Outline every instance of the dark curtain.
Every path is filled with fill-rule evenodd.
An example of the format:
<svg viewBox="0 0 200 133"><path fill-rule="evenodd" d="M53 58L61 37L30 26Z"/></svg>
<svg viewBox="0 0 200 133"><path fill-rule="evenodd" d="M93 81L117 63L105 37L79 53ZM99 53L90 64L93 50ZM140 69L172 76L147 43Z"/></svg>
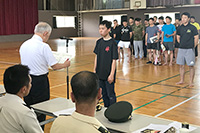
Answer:
<svg viewBox="0 0 200 133"><path fill-rule="evenodd" d="M0 0L0 35L22 34L32 34L34 30L35 25L38 23L38 0Z"/></svg>

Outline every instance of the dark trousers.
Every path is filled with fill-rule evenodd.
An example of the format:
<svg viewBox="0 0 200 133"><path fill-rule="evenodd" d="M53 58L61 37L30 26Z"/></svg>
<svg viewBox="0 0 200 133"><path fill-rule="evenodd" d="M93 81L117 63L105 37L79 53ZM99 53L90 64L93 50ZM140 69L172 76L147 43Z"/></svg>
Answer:
<svg viewBox="0 0 200 133"><path fill-rule="evenodd" d="M135 55L134 47L133 40L133 36L130 40L130 45L129 46L131 53L131 55Z"/></svg>
<svg viewBox="0 0 200 133"><path fill-rule="evenodd" d="M198 44L195 48L195 57L199 56L198 55Z"/></svg>
<svg viewBox="0 0 200 133"><path fill-rule="evenodd" d="M143 40L143 45L144 57L147 57L147 46L145 44L145 40Z"/></svg>
<svg viewBox="0 0 200 133"><path fill-rule="evenodd" d="M99 80L100 88L102 88L102 95L105 108L106 107L108 107L114 103L116 103L116 97L114 89L114 81L111 85L108 81L103 80Z"/></svg>
<svg viewBox="0 0 200 133"><path fill-rule="evenodd" d="M46 74L38 76L30 75L32 79L32 86L29 94L27 95L29 96L24 97L24 99L25 103L29 106L34 104L42 102L50 99L50 92L49 85L48 74ZM39 122L41 122L45 120L46 119L46 115L35 113L37 114L37 118ZM44 129L44 126L41 127Z"/></svg>

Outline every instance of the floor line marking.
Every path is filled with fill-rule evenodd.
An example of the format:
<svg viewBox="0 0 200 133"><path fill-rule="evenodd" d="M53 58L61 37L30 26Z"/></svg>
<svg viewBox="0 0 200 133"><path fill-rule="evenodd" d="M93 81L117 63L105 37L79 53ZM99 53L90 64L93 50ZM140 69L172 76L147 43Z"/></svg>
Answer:
<svg viewBox="0 0 200 133"><path fill-rule="evenodd" d="M147 65L148 64L143 64L139 65L127 68L130 69L135 68ZM115 71L118 73L118 72L122 72L123 70L122 71L123 68L120 70Z"/></svg>
<svg viewBox="0 0 200 133"><path fill-rule="evenodd" d="M125 95L129 94L138 90L140 90L147 87L157 84L162 82L176 77L180 75L181 74L176 74L178 75L175 75L171 77L161 80L151 84L141 87L137 89L135 89L131 91L125 93L117 96L117 98ZM187 72L188 72L188 71L187 70Z"/></svg>
<svg viewBox="0 0 200 133"><path fill-rule="evenodd" d="M138 107L133 109L133 111L134 111L141 108L154 102L161 99L166 97L182 89L178 89L170 93L160 97L149 102Z"/></svg>
<svg viewBox="0 0 200 133"><path fill-rule="evenodd" d="M195 98L196 97L200 95L200 93L197 94L182 102L164 111L154 116L154 117L158 117L171 110L185 103L190 100Z"/></svg>
<svg viewBox="0 0 200 133"><path fill-rule="evenodd" d="M8 62L0 61L0 64L8 64L15 65L20 63L11 62Z"/></svg>
<svg viewBox="0 0 200 133"><path fill-rule="evenodd" d="M67 83L64 83L50 87L50 89L58 87L65 85L67 85Z"/></svg>

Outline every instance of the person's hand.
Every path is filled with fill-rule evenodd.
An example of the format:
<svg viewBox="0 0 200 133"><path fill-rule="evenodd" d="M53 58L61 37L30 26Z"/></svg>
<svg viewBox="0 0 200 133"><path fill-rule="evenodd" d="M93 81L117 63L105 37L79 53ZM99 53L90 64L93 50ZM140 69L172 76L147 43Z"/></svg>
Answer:
<svg viewBox="0 0 200 133"><path fill-rule="evenodd" d="M70 62L68 58L64 63L64 66L65 68L70 66Z"/></svg>
<svg viewBox="0 0 200 133"><path fill-rule="evenodd" d="M147 42L145 42L146 47L147 46Z"/></svg>
<svg viewBox="0 0 200 133"><path fill-rule="evenodd" d="M162 40L160 44L163 44L163 42Z"/></svg>
<svg viewBox="0 0 200 133"><path fill-rule="evenodd" d="M165 36L168 38L171 36L167 34Z"/></svg>
<svg viewBox="0 0 200 133"><path fill-rule="evenodd" d="M109 75L108 80L109 83L111 84L114 80L114 75Z"/></svg>

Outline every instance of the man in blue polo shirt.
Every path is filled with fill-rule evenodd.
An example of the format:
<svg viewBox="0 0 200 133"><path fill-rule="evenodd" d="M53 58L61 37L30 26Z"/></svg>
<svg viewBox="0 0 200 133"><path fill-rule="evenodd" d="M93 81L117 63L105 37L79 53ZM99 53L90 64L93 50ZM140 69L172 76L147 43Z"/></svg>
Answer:
<svg viewBox="0 0 200 133"><path fill-rule="evenodd" d="M174 46L173 46L175 42L174 36L176 35L176 29L174 25L172 24L171 23L172 20L171 17L167 16L166 19L166 23L162 28L162 39L161 44L163 44L164 45L166 49L165 54L165 63L162 65L167 65L168 63L168 49L170 52L170 61L169 66L172 66L173 56L173 54Z"/></svg>
<svg viewBox="0 0 200 133"><path fill-rule="evenodd" d="M199 36L196 27L189 23L190 18L190 14L186 12L181 15L182 26L181 24L177 30L177 40L180 45L178 51L177 60L177 64L181 65L180 66L180 81L176 84L182 84L184 83L185 65L186 63L189 67L190 75L190 78L189 87L193 87L194 85L193 81L195 73L194 64L195 66L195 53L194 49L198 43Z"/></svg>

